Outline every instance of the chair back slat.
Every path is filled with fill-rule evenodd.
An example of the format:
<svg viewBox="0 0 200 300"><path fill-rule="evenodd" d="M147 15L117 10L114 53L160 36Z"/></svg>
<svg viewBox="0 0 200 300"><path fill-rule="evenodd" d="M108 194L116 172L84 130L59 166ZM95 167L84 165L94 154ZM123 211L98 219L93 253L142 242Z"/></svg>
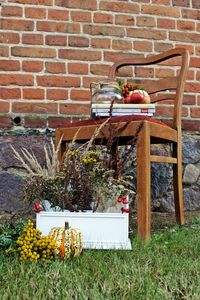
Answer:
<svg viewBox="0 0 200 300"><path fill-rule="evenodd" d="M157 80L150 80L144 83L142 86L150 95L155 93L164 91L169 90L176 90L177 88L178 82L178 78L176 77L167 77L169 78L165 78Z"/></svg>

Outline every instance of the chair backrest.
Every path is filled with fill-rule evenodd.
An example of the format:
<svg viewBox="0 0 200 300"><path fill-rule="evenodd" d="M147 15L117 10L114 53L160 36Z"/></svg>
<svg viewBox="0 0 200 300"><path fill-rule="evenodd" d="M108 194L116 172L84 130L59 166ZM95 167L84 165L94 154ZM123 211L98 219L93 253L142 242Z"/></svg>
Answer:
<svg viewBox="0 0 200 300"><path fill-rule="evenodd" d="M150 79L141 83L140 86L144 89L150 94L151 98L151 102L157 102L169 100L173 100L174 105L173 116L173 128L177 129L181 129L181 117L183 96L186 77L190 58L188 50L184 48L176 48L166 52L156 55L143 58L139 57L132 57L118 61L111 66L110 72L108 77L112 80L116 78L118 69L125 66L140 66L155 65L162 63L166 66L168 62L163 62L175 57L180 57L180 69L176 76L167 77L159 79ZM134 80L134 84L138 82Z"/></svg>

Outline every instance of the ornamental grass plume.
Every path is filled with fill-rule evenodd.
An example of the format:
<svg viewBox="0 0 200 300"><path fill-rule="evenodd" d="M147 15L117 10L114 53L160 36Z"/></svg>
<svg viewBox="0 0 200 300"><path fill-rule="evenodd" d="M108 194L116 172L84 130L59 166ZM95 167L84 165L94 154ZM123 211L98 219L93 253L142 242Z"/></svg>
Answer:
<svg viewBox="0 0 200 300"><path fill-rule="evenodd" d="M50 140L50 146L44 146L45 166L41 165L33 152L29 152L27 149L23 148L21 149L21 153L19 152L11 145L11 149L13 150L15 158L20 161L22 165L29 175L33 176L36 175L43 177L50 178L54 178L59 173L60 165L58 158L58 152L60 148L62 137L61 138L56 148L55 147L52 137Z"/></svg>

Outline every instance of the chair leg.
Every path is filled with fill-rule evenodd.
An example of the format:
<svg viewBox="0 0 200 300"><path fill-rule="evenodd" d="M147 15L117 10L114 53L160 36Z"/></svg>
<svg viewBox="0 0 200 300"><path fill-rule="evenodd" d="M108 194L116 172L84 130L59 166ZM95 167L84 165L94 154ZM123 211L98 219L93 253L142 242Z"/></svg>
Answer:
<svg viewBox="0 0 200 300"><path fill-rule="evenodd" d="M184 224L184 217L183 198L182 178L182 149L180 139L178 145L175 142L173 145L173 153L175 157L177 154L177 164L173 164L173 179L174 197L175 209L176 219L177 223L181 225Z"/></svg>
<svg viewBox="0 0 200 300"><path fill-rule="evenodd" d="M138 226L137 230L139 238L145 241L149 240L151 235L151 198L150 175L151 168L150 163L150 132L149 127L147 122L144 123L138 135L137 142L137 226Z"/></svg>

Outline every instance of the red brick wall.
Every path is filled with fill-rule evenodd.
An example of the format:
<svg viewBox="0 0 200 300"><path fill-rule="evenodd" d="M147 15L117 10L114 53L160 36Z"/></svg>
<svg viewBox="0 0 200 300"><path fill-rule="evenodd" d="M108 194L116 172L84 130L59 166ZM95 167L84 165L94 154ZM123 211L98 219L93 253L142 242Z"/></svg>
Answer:
<svg viewBox="0 0 200 300"><path fill-rule="evenodd" d="M128 55L147 55L164 51L177 46L184 46L188 48L192 56L186 89L183 111L183 128L191 130L200 130L200 5L200 0L145 0L141 1L65 0L1 0L0 45L0 127L12 127L11 119L19 116L23 125L28 128L54 128L65 124L66 120L85 117L89 115L89 108L88 101L90 99L89 82L106 77L110 66L115 60ZM134 72L143 78L158 76L164 77L175 72L174 66L168 68L164 66L155 72L149 68L142 75L139 68ZM127 76L130 70L126 68L122 75ZM169 111L168 107L164 107L164 111ZM158 112L162 114L162 109Z"/></svg>

